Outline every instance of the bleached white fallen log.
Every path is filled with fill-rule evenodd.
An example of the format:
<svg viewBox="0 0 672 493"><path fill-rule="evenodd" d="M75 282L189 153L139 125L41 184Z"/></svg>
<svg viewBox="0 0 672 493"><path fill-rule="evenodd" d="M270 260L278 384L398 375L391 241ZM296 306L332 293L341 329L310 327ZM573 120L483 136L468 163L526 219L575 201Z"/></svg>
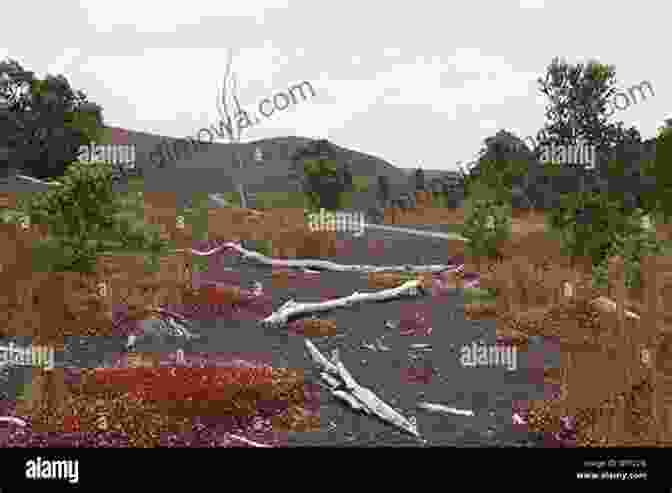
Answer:
<svg viewBox="0 0 672 493"><path fill-rule="evenodd" d="M613 313L616 312L617 308L616 302L608 298L602 296L593 300L592 303L595 306L609 313ZM625 316L629 318L640 319L640 316L637 314L628 310L625 310Z"/></svg>
<svg viewBox="0 0 672 493"><path fill-rule="evenodd" d="M453 414L467 416L472 416L474 415L473 411L469 410L462 410L438 404L426 403L427 402L422 402L418 404L419 409L420 408L430 412L436 412L446 414Z"/></svg>
<svg viewBox="0 0 672 493"><path fill-rule="evenodd" d="M323 356L310 340L305 339L305 343L309 353L314 362L320 366L322 370L333 375L338 375L338 370L336 366L330 362L327 358Z"/></svg>
<svg viewBox="0 0 672 493"><path fill-rule="evenodd" d="M343 383L343 384L348 391L352 391L358 387L357 383L349 372L344 366L342 362L338 358L338 353L334 353L334 358L333 356L332 361L338 369L339 376Z"/></svg>
<svg viewBox="0 0 672 493"><path fill-rule="evenodd" d="M338 380L327 373L325 372L321 372L321 376L327 383L332 389L335 389L342 385L341 384Z"/></svg>
<svg viewBox="0 0 672 493"><path fill-rule="evenodd" d="M407 419L392 408L375 395L372 391L358 384L344 366L339 357L338 350L333 350L331 362L321 354L311 341L305 339L306 346L311 357L322 369L330 374L338 377L340 386L331 389L331 393L336 397L346 402L354 409L369 414L374 414L381 419L398 427L416 437L420 438L417 428L417 424Z"/></svg>
<svg viewBox="0 0 672 493"><path fill-rule="evenodd" d="M24 420L14 417L10 416L8 417L0 417L0 422L6 422L18 425L26 428L27 424Z"/></svg>
<svg viewBox="0 0 672 493"><path fill-rule="evenodd" d="M174 250L174 252L189 252L195 255L202 256L207 256L212 255L226 249L232 249L240 253L243 259L253 259L263 264L278 267L287 267L309 269L315 269L342 272L365 272L369 273L386 272L427 272L436 273L455 268L454 266L438 264L438 265L415 266L411 265L393 266L349 265L338 264L330 261L315 259L307 259L299 260L293 259L283 260L270 258L260 253L248 250L244 248L239 244L234 242L228 242L219 246L207 251L200 251L191 248L185 249Z"/></svg>
<svg viewBox="0 0 672 493"><path fill-rule="evenodd" d="M345 391L343 390L335 389L331 391L334 396L344 401L351 406L355 410L364 412L366 414L370 414L369 410L353 396Z"/></svg>
<svg viewBox="0 0 672 493"><path fill-rule="evenodd" d="M297 303L291 300L282 305L278 310L259 322L265 326L278 327L286 324L289 318L293 316L318 312L328 311L337 308L348 307L355 303L371 301L383 301L396 298L403 296L417 296L422 290L421 280L412 280L404 283L400 286L371 293L360 293L356 292L349 296L319 303Z"/></svg>

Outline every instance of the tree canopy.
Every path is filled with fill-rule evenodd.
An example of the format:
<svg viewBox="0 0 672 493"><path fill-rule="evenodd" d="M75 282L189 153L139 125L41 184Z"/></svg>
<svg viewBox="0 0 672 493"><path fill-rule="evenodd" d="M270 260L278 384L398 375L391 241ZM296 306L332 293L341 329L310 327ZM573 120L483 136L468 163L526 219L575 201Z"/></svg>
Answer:
<svg viewBox="0 0 672 493"><path fill-rule="evenodd" d="M42 80L36 78L33 72L25 70L18 61L9 59L0 63L0 148L7 150L7 156L2 166L5 170L15 169L40 179L48 179L62 176L70 163L76 160L79 146L95 141L99 142L104 129L102 107L88 100L84 92L74 90L63 75L48 75Z"/></svg>

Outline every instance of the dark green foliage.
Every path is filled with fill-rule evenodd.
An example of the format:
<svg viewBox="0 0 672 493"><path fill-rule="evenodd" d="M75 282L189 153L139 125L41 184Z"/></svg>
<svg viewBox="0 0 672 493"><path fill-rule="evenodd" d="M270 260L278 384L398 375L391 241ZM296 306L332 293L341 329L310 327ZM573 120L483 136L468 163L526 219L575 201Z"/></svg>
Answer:
<svg viewBox="0 0 672 493"><path fill-rule="evenodd" d="M99 142L103 129L102 108L90 102L82 91L75 91L64 76L48 76L43 80L35 79L34 73L24 70L18 62L10 59L0 64L0 148L9 149L9 160L2 166L20 170L26 174L43 179L55 178L63 175L68 164L76 160L79 146L88 144L93 141Z"/></svg>
<svg viewBox="0 0 672 493"><path fill-rule="evenodd" d="M541 93L548 97L550 103L546 111L547 124L545 126L546 140L539 144L575 144L578 139L583 139L587 144L594 145L599 153L605 152L616 143L630 141L642 141L638 131L633 127L627 130L623 128L623 122L607 123L606 108L607 102L616 92L615 67L592 60L585 64L572 65L558 58L554 58L548 67L545 77L538 79Z"/></svg>
<svg viewBox="0 0 672 493"><path fill-rule="evenodd" d="M608 252L607 257L619 256L624 259L626 287L641 287L641 260L645 257L652 255L660 255L664 252L662 243L656 238L655 230L646 230L642 225L642 219L645 213L640 208L630 216L624 233L614 233L614 240ZM594 277L594 284L599 287L606 285L608 278L607 259L594 267L593 273Z"/></svg>
<svg viewBox="0 0 672 493"><path fill-rule="evenodd" d="M626 261L626 278L630 286L638 281L639 262L643 256L659 251L660 246L655 239L655 233L645 231L640 223L643 211L636 209L632 210L623 204L622 197L617 194L584 192L567 194L563 196L559 207L551 210L547 218L549 227L560 237L565 254L572 257L587 257L591 259L597 283L603 282L605 273L604 268L609 257L616 255L623 256Z"/></svg>

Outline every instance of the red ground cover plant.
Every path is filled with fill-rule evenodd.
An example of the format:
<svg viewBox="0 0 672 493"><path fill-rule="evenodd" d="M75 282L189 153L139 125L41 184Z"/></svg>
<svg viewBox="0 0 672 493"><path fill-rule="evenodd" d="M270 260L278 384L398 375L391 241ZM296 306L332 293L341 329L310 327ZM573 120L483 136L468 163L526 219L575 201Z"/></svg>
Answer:
<svg viewBox="0 0 672 493"><path fill-rule="evenodd" d="M71 447L75 446L116 447L153 447L162 446L201 447L224 446L229 432L243 434L251 426L260 433L273 434L281 424L289 431L296 428L315 429L320 425L317 416L308 412L308 390L299 372L260 365L236 367L192 366L169 367L103 368L77 371L78 376L68 375L66 382L65 405L57 411L46 401L39 403L26 417L31 424L30 430L19 430L5 446Z"/></svg>
<svg viewBox="0 0 672 493"><path fill-rule="evenodd" d="M124 392L140 400L152 403L169 414L187 417L229 414L242 417L254 414L257 410L259 404L280 403L298 403L303 397L301 380L298 373L266 367L245 368L199 367L160 367L158 368L109 368L96 371L82 383L82 392L88 394L98 394L112 392Z"/></svg>

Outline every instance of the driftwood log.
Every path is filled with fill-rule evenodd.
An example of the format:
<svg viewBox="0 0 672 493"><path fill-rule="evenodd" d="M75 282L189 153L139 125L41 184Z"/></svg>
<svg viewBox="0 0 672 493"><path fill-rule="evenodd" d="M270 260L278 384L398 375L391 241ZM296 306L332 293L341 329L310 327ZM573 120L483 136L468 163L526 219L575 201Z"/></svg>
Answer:
<svg viewBox="0 0 672 493"><path fill-rule="evenodd" d="M297 303L293 300L289 300L284 304L275 312L261 321L261 324L265 326L277 327L285 325L290 317L310 313L326 311L336 308L348 307L356 303L370 301L382 301L404 296L416 296L422 291L421 280L412 280L404 283L396 288L383 290L372 293L360 293L356 292L349 296L319 303Z"/></svg>
<svg viewBox="0 0 672 493"><path fill-rule="evenodd" d="M380 399L370 390L358 384L340 360L338 350L333 350L331 361L321 354L311 341L306 338L305 343L312 360L322 368L322 377L329 385L332 395L346 402L354 409L370 415L374 415L386 422L394 425L415 437L420 438L415 419L410 420L406 418Z"/></svg>
<svg viewBox="0 0 672 493"><path fill-rule="evenodd" d="M454 266L448 265L438 265L416 266L411 265L395 266L348 265L339 264L329 261L314 259L297 260L293 259L286 260L274 259L259 253L245 249L240 244L233 242L229 242L207 251L201 251L193 249L184 249L174 251L176 252L183 252L188 251L193 254L199 256L209 256L227 249L232 249L240 253L244 260L251 259L255 260L263 264L275 267L287 267L323 270L341 272L408 272L427 273L425 272L437 273L454 268Z"/></svg>

